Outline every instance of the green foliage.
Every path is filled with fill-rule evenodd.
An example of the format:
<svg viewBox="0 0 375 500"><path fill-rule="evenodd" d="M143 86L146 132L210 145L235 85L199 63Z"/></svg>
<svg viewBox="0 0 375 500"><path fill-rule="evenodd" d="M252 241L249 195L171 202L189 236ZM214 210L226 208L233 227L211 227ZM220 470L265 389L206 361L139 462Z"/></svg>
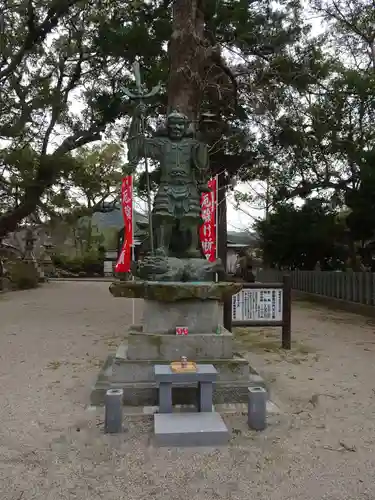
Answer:
<svg viewBox="0 0 375 500"><path fill-rule="evenodd" d="M80 256L72 257L68 257L64 255L56 255L52 257L52 261L54 265L58 268L69 272L74 274L88 276L92 276L96 275L103 276L104 255L103 253L98 251L99 252L88 252Z"/></svg>
<svg viewBox="0 0 375 500"><path fill-rule="evenodd" d="M39 208L46 212L44 195L55 186L65 182L64 176L77 165L72 152L88 143L101 139L103 133L113 130L114 122L127 111L119 105L119 87L127 82L122 60L118 62L102 50L98 43L99 20L110 16L112 5L82 0L44 0L38 3L32 0L26 3L0 2L1 14L0 107L0 137L2 144L0 155L1 174L0 179L0 236L15 228L18 222ZM77 113L76 106L83 111Z"/></svg>
<svg viewBox="0 0 375 500"><path fill-rule="evenodd" d="M347 256L345 245L345 226L337 217L337 213L331 210L323 200L319 199L307 200L301 208L297 208L290 204L281 205L269 215L268 219L258 223L257 228L260 238L264 261L268 266L283 268L313 270L318 262L322 269L335 269L342 266Z"/></svg>
<svg viewBox="0 0 375 500"><path fill-rule="evenodd" d="M71 197L73 205L87 208L89 210L102 203L111 195L115 195L117 197L122 174L122 149L121 145L111 143L106 145L80 149L74 157L75 161L74 168L70 169L67 176L68 180L65 186L70 186Z"/></svg>
<svg viewBox="0 0 375 500"><path fill-rule="evenodd" d="M36 288L39 282L39 275L34 263L21 260L15 260L7 263L8 275L12 288L19 290L23 290L27 289Z"/></svg>
<svg viewBox="0 0 375 500"><path fill-rule="evenodd" d="M375 233L375 219L374 215L375 211L375 165L372 161L369 165L361 167L360 176L357 189L353 190L347 191L346 195L345 202L350 211L346 219L346 223L352 236L353 241L359 241L363 243L373 237Z"/></svg>
<svg viewBox="0 0 375 500"><path fill-rule="evenodd" d="M373 33L374 19L373 3L369 0L340 0L336 2L329 0L313 2L313 8L325 17L327 31L320 39L314 56L310 74L311 80L304 88L286 86L283 93L284 109L270 120L265 137L265 147L256 169L259 176L269 182L273 206L287 199L305 198L318 193L331 196L336 205L349 208L353 211L347 221L353 240L369 238L374 231L370 209L366 212L365 206L370 207L375 194L373 181L375 162L375 130L373 125L375 117L375 49ZM320 70L316 64L320 59Z"/></svg>

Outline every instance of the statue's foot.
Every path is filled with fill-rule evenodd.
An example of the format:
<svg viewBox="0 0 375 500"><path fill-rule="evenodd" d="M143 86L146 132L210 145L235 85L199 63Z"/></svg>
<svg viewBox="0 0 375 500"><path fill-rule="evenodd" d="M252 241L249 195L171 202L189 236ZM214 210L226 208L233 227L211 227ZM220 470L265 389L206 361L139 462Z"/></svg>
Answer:
<svg viewBox="0 0 375 500"><path fill-rule="evenodd" d="M202 255L200 251L196 249L192 248L194 249L189 249L186 253L186 257L189 258L202 258Z"/></svg>
<svg viewBox="0 0 375 500"><path fill-rule="evenodd" d="M168 252L164 247L160 247L155 250L155 256L160 257L166 257L168 256Z"/></svg>

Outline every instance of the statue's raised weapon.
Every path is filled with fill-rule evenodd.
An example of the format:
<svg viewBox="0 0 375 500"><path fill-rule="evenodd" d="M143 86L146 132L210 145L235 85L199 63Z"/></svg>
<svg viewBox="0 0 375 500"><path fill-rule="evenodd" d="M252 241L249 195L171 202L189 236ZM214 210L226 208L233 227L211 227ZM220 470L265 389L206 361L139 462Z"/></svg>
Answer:
<svg viewBox="0 0 375 500"><path fill-rule="evenodd" d="M143 104L144 100L154 96L160 91L160 85L153 87L151 91L147 93L145 90L141 80L140 66L138 61L135 61L133 65L134 76L136 83L136 92L132 92L127 88L123 88L123 92L131 99L138 102L138 104ZM146 150L144 150L144 157L146 178L147 194L148 215L149 221L150 244L151 250L151 254L154 255L153 229L152 216L151 191L149 171ZM145 135L145 115L141 107L140 124L140 131L142 135Z"/></svg>

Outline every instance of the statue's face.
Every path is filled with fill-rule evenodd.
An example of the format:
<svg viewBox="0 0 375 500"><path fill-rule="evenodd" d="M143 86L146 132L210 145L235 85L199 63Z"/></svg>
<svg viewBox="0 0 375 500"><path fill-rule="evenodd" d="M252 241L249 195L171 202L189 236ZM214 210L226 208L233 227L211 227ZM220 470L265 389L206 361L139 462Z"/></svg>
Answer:
<svg viewBox="0 0 375 500"><path fill-rule="evenodd" d="M168 120L168 134L171 139L180 139L184 136L186 128L186 123L184 120L174 119L172 120Z"/></svg>

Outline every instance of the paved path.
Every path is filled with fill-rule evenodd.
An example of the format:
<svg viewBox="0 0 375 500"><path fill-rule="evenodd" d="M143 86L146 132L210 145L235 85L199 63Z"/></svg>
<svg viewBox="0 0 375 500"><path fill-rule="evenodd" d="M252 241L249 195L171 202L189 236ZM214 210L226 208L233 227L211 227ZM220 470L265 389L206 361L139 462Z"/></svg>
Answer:
<svg viewBox="0 0 375 500"><path fill-rule="evenodd" d="M251 346L250 359L269 381L276 401L283 413L272 418L266 433L254 433L247 430L244 415L225 416L227 423L234 431L229 447L218 450L185 449L181 450L155 449L150 440L151 420L127 420L128 431L119 437L102 435L102 422L85 410L91 385L107 352L118 344L126 328L132 321L132 302L109 296L108 283L92 282L54 282L32 291L18 292L0 296L0 491L2 500L61 499L149 500L154 499L192 500L215 499L320 500L375 499L375 435L375 325L363 317L330 311L298 301L293 307L293 332L298 341L291 353L284 355L275 348L276 330L264 330L253 333L239 332L244 345ZM138 301L135 308L138 319L142 304Z"/></svg>

